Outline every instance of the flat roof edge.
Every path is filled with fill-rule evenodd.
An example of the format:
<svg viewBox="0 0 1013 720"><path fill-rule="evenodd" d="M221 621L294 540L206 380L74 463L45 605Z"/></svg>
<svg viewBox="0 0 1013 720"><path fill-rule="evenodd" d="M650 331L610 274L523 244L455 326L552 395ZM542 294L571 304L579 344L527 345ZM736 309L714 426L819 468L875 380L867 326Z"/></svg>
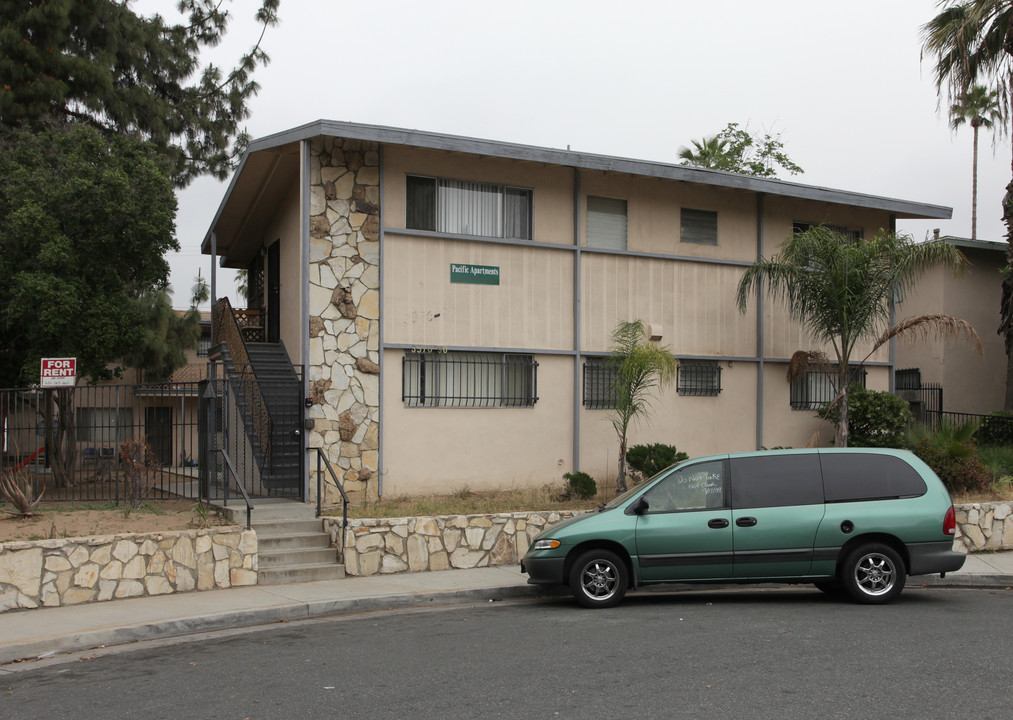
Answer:
<svg viewBox="0 0 1013 720"><path fill-rule="evenodd" d="M690 182L755 192L887 211L906 218L949 219L953 216L950 207L804 184L777 179L763 178L697 167L504 142L409 129L320 119L312 122L260 138L251 142L244 153L201 245L202 254L210 251L210 237L250 154L319 136L334 136L382 143L483 155L595 170Z"/></svg>

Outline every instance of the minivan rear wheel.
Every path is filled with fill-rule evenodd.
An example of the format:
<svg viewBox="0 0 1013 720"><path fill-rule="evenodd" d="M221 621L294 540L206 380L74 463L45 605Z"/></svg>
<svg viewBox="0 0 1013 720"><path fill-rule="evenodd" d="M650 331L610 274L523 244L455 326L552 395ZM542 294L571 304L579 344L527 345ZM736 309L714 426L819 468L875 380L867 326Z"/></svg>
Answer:
<svg viewBox="0 0 1013 720"><path fill-rule="evenodd" d="M850 596L858 602L865 604L885 604L895 599L902 592L906 579L906 569L900 555L890 546L879 543L871 543L855 548L848 556L841 570L841 581Z"/></svg>
<svg viewBox="0 0 1013 720"><path fill-rule="evenodd" d="M628 587L628 574L625 564L615 553L602 549L594 549L581 554L571 568L569 586L576 600L585 607L594 608L602 608L615 606L623 599Z"/></svg>

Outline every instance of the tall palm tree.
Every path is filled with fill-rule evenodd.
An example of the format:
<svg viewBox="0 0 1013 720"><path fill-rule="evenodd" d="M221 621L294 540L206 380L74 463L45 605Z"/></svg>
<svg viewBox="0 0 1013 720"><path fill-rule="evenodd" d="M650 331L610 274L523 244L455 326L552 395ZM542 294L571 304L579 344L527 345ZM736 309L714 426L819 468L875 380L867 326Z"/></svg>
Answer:
<svg viewBox="0 0 1013 720"><path fill-rule="evenodd" d="M705 137L702 141L691 140L692 148L682 147L679 152L679 156L685 164L714 169L727 169L728 165L727 153L728 149L728 141L719 135Z"/></svg>
<svg viewBox="0 0 1013 720"><path fill-rule="evenodd" d="M974 85L980 83L995 90L1003 117L1008 119L1013 88L1013 0L944 0L939 3L940 12L922 27L923 55L934 57L936 62L935 77L938 92L954 99ZM1003 218L1007 228L1008 258L1006 271L1003 275L999 333L1004 336L1007 359L1005 409L1013 410L1013 276L1009 269L1013 264L1013 180L1010 180L1003 201ZM1001 133L1010 129L1002 122L999 127ZM1011 175L1013 175L1013 156L1011 156Z"/></svg>
<svg viewBox="0 0 1013 720"><path fill-rule="evenodd" d="M981 85L975 85L967 91L961 94L950 110L950 125L954 131L966 122L973 128L972 199L972 218L971 239L976 239L978 157L978 148L979 128L991 129L996 121L1002 118L999 106L997 91L991 90Z"/></svg>
<svg viewBox="0 0 1013 720"><path fill-rule="evenodd" d="M981 341L969 323L946 315L925 315L890 325L892 299L913 285L924 270L939 263L960 273L967 261L956 247L944 241L915 244L909 237L883 232L868 240L853 241L826 226L814 226L787 238L779 253L768 259L762 259L748 268L740 280L737 291L738 308L744 313L755 288L761 287L773 298L784 302L791 317L806 328L814 342L830 344L836 364L831 377L836 394L837 446L847 447L848 441L848 384L854 354L859 343L873 341L869 352L855 364L860 367L875 351L895 337L922 337L931 332L947 337L967 336L982 353ZM796 371L806 370L806 362L798 363L794 357L792 365ZM818 352L801 353L805 358L820 357Z"/></svg>
<svg viewBox="0 0 1013 720"><path fill-rule="evenodd" d="M644 418L649 414L651 401L655 391L669 383L675 375L677 364L668 347L659 346L648 338L644 324L639 319L631 322L622 322L613 330L611 352L608 366L612 375L611 390L615 405L609 418L620 442L618 464L617 493L626 491L627 463L626 459L628 430L633 422Z"/></svg>

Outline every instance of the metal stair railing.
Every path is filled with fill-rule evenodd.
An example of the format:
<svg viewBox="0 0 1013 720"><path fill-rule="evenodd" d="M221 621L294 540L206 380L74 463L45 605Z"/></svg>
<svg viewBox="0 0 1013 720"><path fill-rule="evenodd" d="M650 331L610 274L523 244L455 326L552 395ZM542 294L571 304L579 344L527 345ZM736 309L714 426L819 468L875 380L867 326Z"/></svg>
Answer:
<svg viewBox="0 0 1013 720"><path fill-rule="evenodd" d="M222 297L212 308L212 319L214 330L214 337L226 345L230 358L230 373L235 379L239 380L247 410L252 416L254 434L259 442L259 448L262 460L261 467L271 467L271 441L272 421L259 383L250 360L244 339L231 304L227 297Z"/></svg>
<svg viewBox="0 0 1013 720"><path fill-rule="evenodd" d="M342 498L342 522L339 551L342 563L344 560L344 549L345 533L347 529L347 509L350 501L337 476L331 464L325 455L321 448L309 448L310 452L315 450L317 454L317 510L316 515L320 517L322 510L322 489L325 478L321 467L325 467L330 477L330 481L338 490Z"/></svg>

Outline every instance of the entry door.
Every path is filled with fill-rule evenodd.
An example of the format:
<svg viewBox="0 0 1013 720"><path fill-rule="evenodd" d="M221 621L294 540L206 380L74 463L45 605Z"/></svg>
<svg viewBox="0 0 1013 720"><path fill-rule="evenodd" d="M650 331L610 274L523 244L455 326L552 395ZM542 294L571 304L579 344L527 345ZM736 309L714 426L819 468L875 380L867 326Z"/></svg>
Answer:
<svg viewBox="0 0 1013 720"><path fill-rule="evenodd" d="M271 343L280 342L280 242L276 241L268 247L267 289L267 318L266 323L267 341Z"/></svg>
<svg viewBox="0 0 1013 720"><path fill-rule="evenodd" d="M149 445L161 464L165 466L170 466L178 464L172 456L172 409L168 407L146 407L145 412L145 433Z"/></svg>
<svg viewBox="0 0 1013 720"><path fill-rule="evenodd" d="M725 463L719 460L691 465L672 473L653 487L643 496L648 505L648 510L637 518L636 541L641 580L646 581L674 581L694 579L726 579L732 576L733 531L731 525L731 511L726 501Z"/></svg>

